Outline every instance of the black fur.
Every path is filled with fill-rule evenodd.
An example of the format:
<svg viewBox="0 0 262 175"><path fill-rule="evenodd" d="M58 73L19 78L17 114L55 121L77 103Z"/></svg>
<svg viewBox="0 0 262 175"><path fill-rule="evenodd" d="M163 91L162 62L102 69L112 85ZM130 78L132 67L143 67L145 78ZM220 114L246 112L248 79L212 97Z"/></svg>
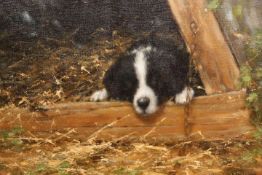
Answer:
<svg viewBox="0 0 262 175"><path fill-rule="evenodd" d="M121 100L132 101L134 93L135 93L138 83L138 81L136 77L135 72L133 65L134 58L130 55L123 55L112 65L106 73L103 82L107 91L108 92L110 97L114 99Z"/></svg>
<svg viewBox="0 0 262 175"><path fill-rule="evenodd" d="M154 91L158 99L158 103L159 105L177 94L183 90L187 83L187 75L189 67L189 54L183 44L184 43L178 44L171 39L159 37L155 35L152 35L144 39L136 42L135 42L126 53L119 58L109 69L106 73L103 82L107 91L108 91L110 97L114 99L132 101L138 85L138 81L136 77L134 66L134 60L135 54L131 54L132 50L137 49L140 47L145 47L150 46L154 49L146 55L147 59L147 83Z"/></svg>

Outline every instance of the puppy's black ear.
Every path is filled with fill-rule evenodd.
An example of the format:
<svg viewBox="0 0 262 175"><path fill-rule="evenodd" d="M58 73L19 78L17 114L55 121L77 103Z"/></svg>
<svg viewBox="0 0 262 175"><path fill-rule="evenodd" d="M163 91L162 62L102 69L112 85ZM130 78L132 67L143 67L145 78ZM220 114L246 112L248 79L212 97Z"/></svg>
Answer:
<svg viewBox="0 0 262 175"><path fill-rule="evenodd" d="M135 92L137 84L137 81L133 64L133 57L130 55L125 55L118 58L118 59L108 70L105 75L103 82L111 98L119 100L126 100L131 101Z"/></svg>
<svg viewBox="0 0 262 175"><path fill-rule="evenodd" d="M109 96L114 98L118 95L117 93L119 86L117 82L117 77L119 72L120 66L119 60L118 60L106 71L103 81L103 83L109 94Z"/></svg>

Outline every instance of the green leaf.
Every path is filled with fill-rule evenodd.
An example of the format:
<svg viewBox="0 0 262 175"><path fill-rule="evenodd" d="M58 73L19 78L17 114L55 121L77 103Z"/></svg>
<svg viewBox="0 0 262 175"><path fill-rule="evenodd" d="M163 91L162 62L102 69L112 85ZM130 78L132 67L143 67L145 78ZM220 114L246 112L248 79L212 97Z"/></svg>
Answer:
<svg viewBox="0 0 262 175"><path fill-rule="evenodd" d="M211 10L216 10L219 6L220 5L220 1L218 0L210 0L207 6L208 9Z"/></svg>
<svg viewBox="0 0 262 175"><path fill-rule="evenodd" d="M261 138L262 136L260 133L254 133L253 137L257 140Z"/></svg>
<svg viewBox="0 0 262 175"><path fill-rule="evenodd" d="M67 161L63 161L63 162L59 164L58 169L58 174L61 175L69 175L69 173L65 170L71 167L71 164Z"/></svg>
<svg viewBox="0 0 262 175"><path fill-rule="evenodd" d="M244 82L250 82L252 79L250 75L245 75L247 76L243 76L242 79Z"/></svg>
<svg viewBox="0 0 262 175"><path fill-rule="evenodd" d="M15 146L21 146L23 143L23 141L19 139L14 139L10 142Z"/></svg>
<svg viewBox="0 0 262 175"><path fill-rule="evenodd" d="M134 170L130 170L128 174L129 175L141 175L142 173L142 171L136 169Z"/></svg>
<svg viewBox="0 0 262 175"><path fill-rule="evenodd" d="M24 131L22 127L20 126L16 126L18 127L14 127L11 131L11 133L15 134L13 135L18 135L23 133Z"/></svg>
<svg viewBox="0 0 262 175"><path fill-rule="evenodd" d="M41 164L37 164L36 167L36 172L42 172L46 170L47 169L47 165L43 163L39 163Z"/></svg>
<svg viewBox="0 0 262 175"><path fill-rule="evenodd" d="M237 5L233 7L233 15L236 17L242 17L243 13L243 6L241 4L237 4Z"/></svg>
<svg viewBox="0 0 262 175"><path fill-rule="evenodd" d="M252 162L254 160L254 156L252 152L249 151L243 154L245 155L242 156L242 160L243 160L247 162Z"/></svg>
<svg viewBox="0 0 262 175"><path fill-rule="evenodd" d="M244 88L251 86L252 82L251 70L252 70L250 66L242 66L240 70L241 74L241 79L240 77L242 87L246 87Z"/></svg>
<svg viewBox="0 0 262 175"><path fill-rule="evenodd" d="M262 68L258 68L256 71L256 76L258 79L262 78Z"/></svg>
<svg viewBox="0 0 262 175"><path fill-rule="evenodd" d="M242 82L242 84L244 87L248 87L251 86L252 82L252 78L251 75L246 75L241 78Z"/></svg>
<svg viewBox="0 0 262 175"><path fill-rule="evenodd" d="M122 168L117 169L113 171L114 174L119 175L125 175L127 170L126 169L122 167Z"/></svg>
<svg viewBox="0 0 262 175"><path fill-rule="evenodd" d="M69 162L67 161L62 162L59 166L59 169L64 169L72 167L71 166Z"/></svg>
<svg viewBox="0 0 262 175"><path fill-rule="evenodd" d="M10 136L9 137L9 132L7 131L3 131L2 133L1 131L2 138L6 141Z"/></svg>
<svg viewBox="0 0 262 175"><path fill-rule="evenodd" d="M258 96L257 93L253 92L249 94L247 98L247 101L250 103L256 102L258 100Z"/></svg>

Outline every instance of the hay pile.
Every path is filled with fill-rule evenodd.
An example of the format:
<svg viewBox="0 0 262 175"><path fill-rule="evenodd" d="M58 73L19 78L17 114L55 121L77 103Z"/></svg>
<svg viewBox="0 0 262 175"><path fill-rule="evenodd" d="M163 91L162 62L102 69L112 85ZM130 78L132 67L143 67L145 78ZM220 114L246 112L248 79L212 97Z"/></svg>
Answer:
<svg viewBox="0 0 262 175"><path fill-rule="evenodd" d="M120 35L117 31L113 32L113 37L95 37L99 32L93 34L93 38L88 44L76 47L70 37L66 37L62 40L58 40L53 38L48 38L26 41L16 41L9 37L1 38L0 43L1 48L0 52L1 56L0 65L0 106L10 105L14 104L17 106L36 108L38 106L51 104L56 102L67 101L84 101L88 95L89 95L99 87L101 87L101 82L104 73L113 60L126 50L131 43L133 39L132 37Z"/></svg>
<svg viewBox="0 0 262 175"><path fill-rule="evenodd" d="M16 127L16 130L10 131L5 139L0 139L0 174L25 174L29 175L48 174L57 174L62 175L76 174L101 175L105 174L120 175L167 175L183 174L187 175L196 174L212 174L217 175L228 174L254 174L252 167L261 165L262 159L257 157L254 161L248 154L250 149L256 148L256 143L252 141L239 141L235 140L219 141L186 141L166 144L164 143L148 143L143 140L137 141L131 140L126 136L109 141L98 140L90 137L85 140L78 140L74 139L77 133L72 129L64 133L54 132L45 137L37 136L29 132L23 131Z"/></svg>

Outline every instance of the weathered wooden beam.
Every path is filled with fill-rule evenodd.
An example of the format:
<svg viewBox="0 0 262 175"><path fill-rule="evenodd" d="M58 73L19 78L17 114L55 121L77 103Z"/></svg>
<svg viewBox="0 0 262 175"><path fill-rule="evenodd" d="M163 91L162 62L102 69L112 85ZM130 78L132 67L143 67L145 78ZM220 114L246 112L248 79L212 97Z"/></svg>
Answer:
<svg viewBox="0 0 262 175"><path fill-rule="evenodd" d="M78 137L85 138L95 135L99 138L118 138L128 134L130 137L166 140L173 140L184 139L191 136L197 139L201 138L212 139L221 139L239 136L254 129L249 120L249 112L245 105L245 92L241 91L237 91L223 94L199 97L195 98L189 106L176 105L171 102L164 106L155 116L143 117L136 115L130 103L110 102L91 103L89 102L73 103L57 104L47 107L47 111L39 112L31 112L25 109L10 108L0 110L0 130L7 130L17 126L21 126L26 130L33 132L46 132L63 131L64 129L73 128L78 132Z"/></svg>
<svg viewBox="0 0 262 175"><path fill-rule="evenodd" d="M239 70L232 54L224 38L213 12L207 9L207 4L206 0L168 0L170 6L175 19L179 26L183 37L194 60L206 90L207 94L211 94L225 92L235 90L237 89L237 84L239 76Z"/></svg>
<svg viewBox="0 0 262 175"><path fill-rule="evenodd" d="M215 11L215 14L217 18L222 30L226 40L230 47L236 59L236 60L240 66L246 64L247 62L245 43L247 43L247 37L245 37L238 32L241 31L239 23L235 17L234 18L233 10L234 4L233 0L223 0L221 3L220 7Z"/></svg>

